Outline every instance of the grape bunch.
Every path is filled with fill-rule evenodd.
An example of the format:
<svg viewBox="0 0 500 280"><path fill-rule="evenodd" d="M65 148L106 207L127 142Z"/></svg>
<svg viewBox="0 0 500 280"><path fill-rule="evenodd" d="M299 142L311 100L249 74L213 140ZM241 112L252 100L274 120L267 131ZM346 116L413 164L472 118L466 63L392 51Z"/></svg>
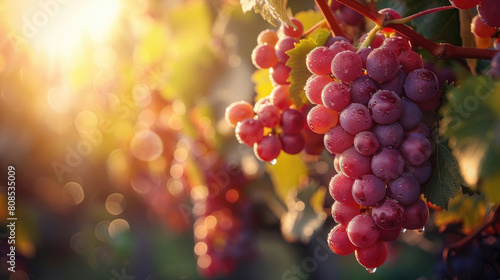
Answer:
<svg viewBox="0 0 500 280"><path fill-rule="evenodd" d="M498 17L500 10L500 2L493 0L450 0L450 3L455 7L459 9L470 9L476 6L478 14L474 17L471 23L471 32L474 34L477 47L480 48L486 49L491 46L493 39L491 38L497 36L497 29L500 28L500 17Z"/></svg>
<svg viewBox="0 0 500 280"><path fill-rule="evenodd" d="M308 107L296 109L290 98L288 77L291 69L285 64L290 57L286 52L294 48L303 33L303 24L295 18L291 18L292 22L297 28L282 26L278 32L267 29L261 32L257 39L258 44L252 52L252 62L258 69L269 69L269 75L273 88L269 95L261 99L253 105L245 101L234 102L227 107L225 115L226 121L235 128L235 134L240 143L253 147L256 156L262 161L273 162L279 155L281 151L290 154L297 154L304 150L311 154L319 154L322 149L317 147L322 146L322 138L311 132L307 126L304 112Z"/></svg>
<svg viewBox="0 0 500 280"><path fill-rule="evenodd" d="M306 83L305 92L309 101L315 105L307 114L307 123L314 132L324 135L324 146L334 157L334 166L337 173L330 181L329 191L335 201L332 207L332 215L337 224L328 235L328 242L332 251L340 255L347 255L354 252L359 263L371 271L383 264L387 256L386 242L395 240L402 230L422 229L429 216L428 206L421 198L421 185L429 179L431 174L429 128L422 122L422 110L431 110L439 107L440 93L439 80L433 72L423 68L422 57L412 50L409 40L396 36L382 39L378 47L356 50L348 41L338 41L328 47L322 46L315 48L307 55L306 64L312 75Z"/></svg>

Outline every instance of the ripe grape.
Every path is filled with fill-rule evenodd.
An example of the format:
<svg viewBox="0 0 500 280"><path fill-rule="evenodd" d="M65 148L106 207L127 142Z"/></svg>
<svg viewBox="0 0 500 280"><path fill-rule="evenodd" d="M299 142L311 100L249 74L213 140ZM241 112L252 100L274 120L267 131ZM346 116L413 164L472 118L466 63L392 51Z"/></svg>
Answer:
<svg viewBox="0 0 500 280"><path fill-rule="evenodd" d="M400 69L397 74L394 78L386 82L380 83L378 86L380 90L386 90L395 92L399 97L403 96L403 86L406 79L407 75L404 71Z"/></svg>
<svg viewBox="0 0 500 280"><path fill-rule="evenodd" d="M354 80L360 76L363 66L361 58L353 51L344 51L337 54L333 59L331 65L331 71L336 78L342 81L346 82L350 82Z"/></svg>
<svg viewBox="0 0 500 280"><path fill-rule="evenodd" d="M368 269L372 269L376 268L380 266L384 263L386 259L388 254L387 245L383 241L378 241L370 247L362 248L356 248L355 254L357 261L364 267Z"/></svg>
<svg viewBox="0 0 500 280"><path fill-rule="evenodd" d="M390 198L386 198L380 203L376 206L372 208L372 216L375 223L381 228L388 230L392 230L397 228L401 228L405 217L405 211L403 207L396 201Z"/></svg>
<svg viewBox="0 0 500 280"><path fill-rule="evenodd" d="M385 82L390 80L394 78L397 74L399 70L400 66L397 58L397 54L393 51L389 49L384 47L379 48L375 49L368 55L366 63L366 70L368 75L373 79L378 82Z"/></svg>
<svg viewBox="0 0 500 280"><path fill-rule="evenodd" d="M402 108L403 106L402 114L398 121L400 123L404 130L410 130L416 128L420 122L422 118L422 112L418 106L418 105L411 101L407 98L403 98L401 99L402 103Z"/></svg>
<svg viewBox="0 0 500 280"><path fill-rule="evenodd" d="M398 57L398 60L401 66L401 69L407 74L417 69L422 69L423 67L423 61L421 56L417 53L413 51L410 50L402 52Z"/></svg>
<svg viewBox="0 0 500 280"><path fill-rule="evenodd" d="M354 141L354 146L357 151L361 154L367 156L369 156L375 153L379 148L380 147L379 142L377 138L373 132L369 131L362 131L355 136Z"/></svg>
<svg viewBox="0 0 500 280"><path fill-rule="evenodd" d="M359 103L367 106L369 101L371 97L378 89L377 84L369 76L365 75L361 75L355 80L350 84L350 99L352 103Z"/></svg>
<svg viewBox="0 0 500 280"><path fill-rule="evenodd" d="M257 39L257 43L260 45L266 44L272 46L274 49L274 47L279 39L277 34L276 31L268 29L264 29L266 30L261 31L258 36Z"/></svg>
<svg viewBox="0 0 500 280"><path fill-rule="evenodd" d="M478 14L472 19L471 26L471 30L473 34L477 37L482 38L490 38L495 35L496 31L496 29L495 28L485 24Z"/></svg>
<svg viewBox="0 0 500 280"><path fill-rule="evenodd" d="M356 246L361 248L365 248L370 246L376 243L378 239L380 234L374 221L371 215L366 213L358 215L351 220L348 225L347 229L347 233L350 241Z"/></svg>
<svg viewBox="0 0 500 280"><path fill-rule="evenodd" d="M273 128L277 126L280 122L280 120L281 114L279 110L276 106L270 104L266 106L261 106L258 110L257 115L258 119L262 124L264 127Z"/></svg>
<svg viewBox="0 0 500 280"><path fill-rule="evenodd" d="M372 173L381 179L385 181L390 181L395 179L400 176L403 172L404 168L404 160L398 150L389 147L385 147L373 156L371 162L371 169Z"/></svg>
<svg viewBox="0 0 500 280"><path fill-rule="evenodd" d="M236 136L240 143L248 144L248 146L252 146L257 142L262 139L264 131L264 127L258 120L251 118L242 121L238 123L235 130Z"/></svg>
<svg viewBox="0 0 500 280"><path fill-rule="evenodd" d="M350 98L349 86L339 81L335 81L329 83L325 85L322 91L322 104L329 109L337 111L341 111L343 109L349 104Z"/></svg>
<svg viewBox="0 0 500 280"><path fill-rule="evenodd" d="M341 40L335 42L331 45L329 47L333 52L335 57L338 53L348 50L354 52L356 51L352 44L351 44L347 41Z"/></svg>
<svg viewBox="0 0 500 280"><path fill-rule="evenodd" d="M411 174L407 173L403 173L401 176L392 181L388 182L387 195L395 199L402 205L409 205L413 203L418 199L419 199L421 190L419 181Z"/></svg>
<svg viewBox="0 0 500 280"><path fill-rule="evenodd" d="M308 78L308 79L304 88L306 97L307 97L309 101L313 104L323 104L322 97L322 92L324 88L328 83L336 81L334 79L327 75L313 75Z"/></svg>
<svg viewBox="0 0 500 280"><path fill-rule="evenodd" d="M334 51L327 47L323 46L319 46L309 52L306 57L306 65L309 71L314 74L321 75L327 75L331 74L331 67L332 61L335 55Z"/></svg>
<svg viewBox="0 0 500 280"><path fill-rule="evenodd" d="M411 174L416 178L420 185L421 184L422 184L429 180L432 174L432 167L430 162L428 161L427 161L423 164L418 166L414 166L406 163L404 171Z"/></svg>
<svg viewBox="0 0 500 280"><path fill-rule="evenodd" d="M324 145L327 150L332 154L340 154L353 145L354 141L354 136L348 133L340 126L335 126L328 131L325 135L324 140Z"/></svg>
<svg viewBox="0 0 500 280"><path fill-rule="evenodd" d="M282 149L281 142L278 137L272 135L268 135L263 137L254 145L254 151L256 156L263 161L271 161L277 158L280 153Z"/></svg>
<svg viewBox="0 0 500 280"><path fill-rule="evenodd" d="M305 145L305 140L304 136L300 133L294 134L281 133L279 136L280 142L281 140L282 149L285 153L292 154L297 154L301 152L304 149Z"/></svg>
<svg viewBox="0 0 500 280"><path fill-rule="evenodd" d="M356 250L356 246L351 243L349 239L346 231L347 227L339 224L332 229L328 236L328 243L329 247L335 254L342 255L348 255L352 253Z"/></svg>
<svg viewBox="0 0 500 280"><path fill-rule="evenodd" d="M339 173L332 177L329 184L329 192L333 199L339 202L346 204L351 204L356 203L352 196L352 187L354 180L348 177L343 174Z"/></svg>
<svg viewBox="0 0 500 280"><path fill-rule="evenodd" d="M343 203L339 201L335 201L332 205L331 213L334 220L336 222L340 224L345 225L347 226L350 221L355 217L360 214L360 207L358 204L354 203Z"/></svg>
<svg viewBox="0 0 500 280"><path fill-rule="evenodd" d="M289 55L285 53L294 48L295 44L299 42L298 40L292 37L285 37L281 39L276 43L275 48L276 55L279 60L284 63L289 59Z"/></svg>
<svg viewBox="0 0 500 280"><path fill-rule="evenodd" d="M292 17L291 16L290 21L297 27L289 26L281 25L280 29L282 30L284 35L287 36L296 38L300 38L301 37L304 30L304 28L302 22L296 18Z"/></svg>
<svg viewBox="0 0 500 280"><path fill-rule="evenodd" d="M412 133L405 139L401 145L400 150L401 154L406 161L411 164L415 166L420 165L424 163L428 160L430 156L432 151L431 149L431 145L429 141L426 137L421 134L416 133Z"/></svg>
<svg viewBox="0 0 500 280"><path fill-rule="evenodd" d="M369 130L372 125L372 119L370 116L369 111L367 107L361 104L357 103L352 103L343 110L340 115L340 123L344 130L353 135L365 130Z"/></svg>
<svg viewBox="0 0 500 280"><path fill-rule="evenodd" d="M373 133L377 136L378 140L379 140L380 146L387 147L399 148L399 147L403 141L404 135L404 131L401 125L398 122L386 125L375 125L373 129Z"/></svg>
<svg viewBox="0 0 500 280"><path fill-rule="evenodd" d="M290 104L289 85L279 85L275 87L274 87L270 94L269 98L272 105L276 106L278 109L282 111L288 108L289 108Z"/></svg>
<svg viewBox="0 0 500 280"><path fill-rule="evenodd" d="M260 69L266 69L274 66L278 61L274 48L270 45L264 44L263 45L259 45L254 48L251 55L252 61L254 65L255 66Z"/></svg>
<svg viewBox="0 0 500 280"><path fill-rule="evenodd" d="M356 52L361 59L362 63L362 69L366 69L366 63L368 55L370 54L373 49L370 47L366 47L358 50Z"/></svg>
<svg viewBox="0 0 500 280"><path fill-rule="evenodd" d="M371 115L374 121L380 124L390 124L397 121L400 117L402 113L402 106L400 97L395 93L391 91L384 90L380 90L373 95L369 102L368 106Z"/></svg>
<svg viewBox="0 0 500 280"><path fill-rule="evenodd" d="M380 232L379 239L381 241L388 242L396 240L399 236L401 232L401 228L396 228L391 230L387 230L382 228L378 228L379 232Z"/></svg>
<svg viewBox="0 0 500 280"><path fill-rule="evenodd" d="M245 101L238 101L240 102L235 102L229 105L226 109L225 114L225 118L226 120L230 125L234 127L240 122L244 120L249 118L253 118L254 116L253 106L249 103Z"/></svg>
<svg viewBox="0 0 500 280"><path fill-rule="evenodd" d="M280 125L284 133L293 134L301 133L300 132L304 126L306 121L304 116L303 113L298 110L291 108L284 110L281 116L281 120Z"/></svg>
<svg viewBox="0 0 500 280"><path fill-rule="evenodd" d="M402 37L397 36L393 36L385 39L382 45L382 47L388 48L394 52L399 56L401 54L406 51L411 51L411 47L410 42L406 39Z"/></svg>
<svg viewBox="0 0 500 280"><path fill-rule="evenodd" d="M386 186L385 182L381 180L372 174L366 174L355 180L352 186L352 195L355 201L360 205L366 207L372 207L382 200L386 195Z"/></svg>
<svg viewBox="0 0 500 280"><path fill-rule="evenodd" d="M337 16L338 14L339 19L340 19L348 25L355 26L359 25L360 24L364 21L364 16L359 13L356 11L346 6L342 6L339 10Z"/></svg>
<svg viewBox="0 0 500 280"><path fill-rule="evenodd" d="M405 217L403 222L402 227L410 230L413 229L421 229L425 224L429 216L429 210L426 203L423 200L419 199L411 205L404 207L405 211Z"/></svg>
<svg viewBox="0 0 500 280"><path fill-rule="evenodd" d="M437 77L432 71L425 69L418 69L408 74L404 84L404 88L407 95L412 101L419 102L424 102L432 100L438 93L439 87L439 82Z"/></svg>
<svg viewBox="0 0 500 280"><path fill-rule="evenodd" d="M370 157L362 155L356 151L353 146L342 153L339 159L339 165L341 170L344 175L352 179L355 179L365 174L370 174Z"/></svg>
<svg viewBox="0 0 500 280"><path fill-rule="evenodd" d="M331 128L337 125L338 119L338 115L337 111L331 110L322 105L317 105L312 108L309 112L307 116L307 122L310 129L315 132L319 134L324 134Z"/></svg>
<svg viewBox="0 0 500 280"><path fill-rule="evenodd" d="M291 69L282 62L278 62L269 70L271 79L275 84L280 85L286 85L290 83L287 80L289 76Z"/></svg>

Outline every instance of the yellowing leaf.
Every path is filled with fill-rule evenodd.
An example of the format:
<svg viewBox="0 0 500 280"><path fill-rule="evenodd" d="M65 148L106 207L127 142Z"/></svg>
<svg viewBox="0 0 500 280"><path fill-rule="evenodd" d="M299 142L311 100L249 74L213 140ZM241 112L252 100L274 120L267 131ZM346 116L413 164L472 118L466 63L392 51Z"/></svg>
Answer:
<svg viewBox="0 0 500 280"><path fill-rule="evenodd" d="M286 26L296 27L290 20L286 11L285 0L241 0L240 3L242 7L243 12L248 12L253 8L256 13L260 13L263 18L276 27L275 19L279 21Z"/></svg>
<svg viewBox="0 0 500 280"><path fill-rule="evenodd" d="M303 11L298 13L293 16L302 22L305 32L306 31L308 30L320 21L324 19L323 18L322 14L318 11L313 10L309 10L307 11ZM318 28L308 35L309 38L314 38L318 35L317 34L321 32L322 28ZM330 32L328 32L329 36Z"/></svg>
<svg viewBox="0 0 500 280"><path fill-rule="evenodd" d="M484 220L486 209L486 205L483 196L476 195L472 196L461 194L463 193L458 193L456 198L449 200L449 210L438 212L433 219L437 227L444 227L449 224L456 223L462 223L464 232L469 233Z"/></svg>
<svg viewBox="0 0 500 280"><path fill-rule="evenodd" d="M267 164L267 170L272 180L276 195L283 201L287 201L288 192L293 188L299 186L302 181L307 178L308 174L307 170L302 161L298 155L290 155L285 153L281 153L277 160L275 165Z"/></svg>
<svg viewBox="0 0 500 280"><path fill-rule="evenodd" d="M267 69L259 69L254 72L251 78L252 81L255 85L254 89L257 95L256 94L255 101L256 101L270 94L273 88L273 87L269 78L269 70Z"/></svg>

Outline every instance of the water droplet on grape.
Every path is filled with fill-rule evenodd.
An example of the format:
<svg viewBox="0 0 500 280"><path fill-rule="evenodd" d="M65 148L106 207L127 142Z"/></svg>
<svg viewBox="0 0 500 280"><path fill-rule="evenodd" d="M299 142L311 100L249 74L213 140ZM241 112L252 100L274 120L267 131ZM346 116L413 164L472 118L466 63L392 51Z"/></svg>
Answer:
<svg viewBox="0 0 500 280"><path fill-rule="evenodd" d="M404 228L401 230L401 234L405 233L407 230L408 229Z"/></svg>
<svg viewBox="0 0 500 280"><path fill-rule="evenodd" d="M424 232L425 230L425 226L424 226L416 231L420 232Z"/></svg>
<svg viewBox="0 0 500 280"><path fill-rule="evenodd" d="M377 269L378 268L366 268L367 272L371 274L375 273Z"/></svg>
<svg viewBox="0 0 500 280"><path fill-rule="evenodd" d="M277 163L277 159L274 159L269 162L271 165L275 165Z"/></svg>

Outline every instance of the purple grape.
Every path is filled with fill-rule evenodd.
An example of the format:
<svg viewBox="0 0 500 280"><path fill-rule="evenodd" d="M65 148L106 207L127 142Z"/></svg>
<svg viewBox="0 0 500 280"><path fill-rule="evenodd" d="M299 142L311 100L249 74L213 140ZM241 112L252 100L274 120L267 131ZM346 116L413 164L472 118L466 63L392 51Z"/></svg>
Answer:
<svg viewBox="0 0 500 280"><path fill-rule="evenodd" d="M379 148L380 147L379 142L375 134L370 131L363 131L359 133L354 137L354 146L356 150L357 151L361 154L367 156L369 156L375 153Z"/></svg>
<svg viewBox="0 0 500 280"><path fill-rule="evenodd" d="M331 197L335 200L345 204L351 204L356 203L352 196L352 187L354 180L344 175L339 173L332 177L329 183L329 190Z"/></svg>
<svg viewBox="0 0 500 280"><path fill-rule="evenodd" d="M386 90L395 92L399 97L403 96L403 90L404 92L403 86L406 79L407 75L403 70L399 70L397 74L394 78L389 81L381 83L378 86L380 90Z"/></svg>
<svg viewBox="0 0 500 280"><path fill-rule="evenodd" d="M349 40L346 38L342 36L338 36L332 37L332 35L330 35L327 40L325 44L326 47L330 47L332 45L336 42L340 42L345 41L343 42L349 43ZM335 2L335 0L334 1L331 2Z"/></svg>
<svg viewBox="0 0 500 280"><path fill-rule="evenodd" d="M405 216L405 211L403 207L398 202L391 199L386 199L376 206L372 208L372 216L375 223L382 229L391 230L399 228L403 225L404 220Z"/></svg>
<svg viewBox="0 0 500 280"><path fill-rule="evenodd" d="M412 165L417 166L424 164L428 160L430 156L432 151L431 149L431 145L429 141L426 137L421 134L416 133L412 133L405 139L401 145L400 150L401 154L406 161Z"/></svg>
<svg viewBox="0 0 500 280"><path fill-rule="evenodd" d="M413 51L410 50L402 52L398 57L398 60L401 66L401 69L407 74L417 69L422 69L423 67L423 61L421 56L417 53Z"/></svg>
<svg viewBox="0 0 500 280"><path fill-rule="evenodd" d="M337 14L340 19L348 25L355 26L356 26L362 23L364 19L364 16L356 11L346 6L342 6L339 10L338 14Z"/></svg>
<svg viewBox="0 0 500 280"><path fill-rule="evenodd" d="M429 180L432 174L432 167L430 161L428 160L423 164L418 166L414 166L409 164L405 164L405 167L404 172L406 172L412 174L417 180L420 184L422 184Z"/></svg>
<svg viewBox="0 0 500 280"><path fill-rule="evenodd" d="M395 93L391 91L382 90L375 93L370 100L368 106L371 115L374 121L380 124L390 124L396 122L400 117L402 113L402 105L400 97Z"/></svg>
<svg viewBox="0 0 500 280"><path fill-rule="evenodd" d="M366 207L372 207L382 200L386 195L386 183L372 174L366 174L358 178L354 182L352 188L352 195L355 201L360 205Z"/></svg>
<svg viewBox="0 0 500 280"><path fill-rule="evenodd" d="M365 213L358 215L351 220L348 225L347 231L349 239L354 245L361 248L365 248L370 246L376 243L378 239L380 234L374 221L371 215Z"/></svg>
<svg viewBox="0 0 500 280"><path fill-rule="evenodd" d="M439 82L437 77L434 73L429 70L425 69L418 69L409 73L405 81L404 86L405 91L408 97L413 101L418 103L432 100L438 93L439 89Z"/></svg>
<svg viewBox="0 0 500 280"><path fill-rule="evenodd" d="M355 52L351 51L344 51L337 54L333 59L331 65L331 71L334 76L338 79L344 82L349 82L353 81L358 77L359 77L362 71L363 64L361 59Z"/></svg>
<svg viewBox="0 0 500 280"><path fill-rule="evenodd" d="M356 151L353 146L342 153L339 159L339 165L341 170L344 175L352 179L355 179L365 174L370 173L370 157L362 155Z"/></svg>
<svg viewBox="0 0 500 280"><path fill-rule="evenodd" d="M356 52L361 59L362 61L362 68L365 69L366 69L366 63L368 55L370 54L373 49L370 47L365 47L360 49Z"/></svg>
<svg viewBox="0 0 500 280"><path fill-rule="evenodd" d="M334 220L338 223L343 225L347 225L352 219L353 218L360 214L360 209L359 205L355 203L349 204L342 203L338 201L335 201L332 205L331 209L331 213Z"/></svg>
<svg viewBox="0 0 500 280"><path fill-rule="evenodd" d="M376 36L372 42L371 42L369 47L373 49L375 49L381 46L386 38L383 32L378 32L376 35ZM360 37L358 41L360 45L364 42L367 37L368 33L365 33Z"/></svg>
<svg viewBox="0 0 500 280"><path fill-rule="evenodd" d="M421 190L420 188L420 184L416 178L411 174L407 173L403 173L402 175L394 180L388 182L387 195L397 200L402 206L413 204L418 198L419 200Z"/></svg>
<svg viewBox="0 0 500 280"><path fill-rule="evenodd" d="M347 41L341 40L342 41L337 41L333 43L333 44L328 47L332 50L333 50L335 57L338 53L349 50L350 51L355 52L355 49L352 44Z"/></svg>
<svg viewBox="0 0 500 280"><path fill-rule="evenodd" d="M415 128L407 131L405 131L405 137L408 137L410 134L415 133L421 134L426 137L429 138L430 136L430 131L429 127L425 124L421 122L417 124L417 125Z"/></svg>
<svg viewBox="0 0 500 280"><path fill-rule="evenodd" d="M333 59L335 55L334 51L324 46L320 46L315 48L308 53L306 57L306 65L309 71L314 74L321 75L327 75L331 74L331 64Z"/></svg>
<svg viewBox="0 0 500 280"><path fill-rule="evenodd" d="M303 114L298 110L291 108L284 110L282 114L281 119L280 125L284 133L293 134L301 133L300 132L305 124L306 120Z"/></svg>
<svg viewBox="0 0 500 280"><path fill-rule="evenodd" d="M343 110L340 115L340 123L343 128L349 133L353 135L365 130L369 130L372 125L372 119L370 116L369 111L367 107L361 104L357 103L352 103Z"/></svg>
<svg viewBox="0 0 500 280"><path fill-rule="evenodd" d="M369 101L371 97L378 89L377 84L369 76L365 75L361 75L355 80L350 84L350 99L352 103L359 103L367 106Z"/></svg>
<svg viewBox="0 0 500 280"><path fill-rule="evenodd" d="M292 37L285 37L281 39L276 43L275 48L276 55L279 60L284 63L289 59L289 55L285 52L294 48L295 48L295 43L296 45L299 41L298 40Z"/></svg>
<svg viewBox="0 0 500 280"><path fill-rule="evenodd" d="M394 52L398 55L406 51L411 51L411 47L410 42L406 39L402 37L396 36L392 36L394 37L386 38L381 46L387 48Z"/></svg>
<svg viewBox="0 0 500 280"><path fill-rule="evenodd" d="M396 76L398 72L400 67L399 63L397 59L397 54L393 51L389 49L384 47L379 48L375 49L368 55L366 63L366 70L368 75L373 79L378 82L384 82L388 81L392 79Z"/></svg>
<svg viewBox="0 0 500 280"><path fill-rule="evenodd" d="M373 129L373 133L377 136L380 146L386 147L399 148L399 147L403 141L404 137L404 131L401 125L398 122L386 125L375 125Z"/></svg>
<svg viewBox="0 0 500 280"><path fill-rule="evenodd" d="M313 104L323 104L322 97L322 92L324 88L328 83L336 81L334 79L327 75L311 75L313 76L309 77L304 88L306 97L307 97L309 101Z"/></svg>
<svg viewBox="0 0 500 280"><path fill-rule="evenodd" d="M418 106L418 105L413 102L407 98L404 97L401 99L402 103L402 114L398 121L400 123L404 130L411 130L417 127L420 122L422 118L422 112Z"/></svg>
<svg viewBox="0 0 500 280"><path fill-rule="evenodd" d="M348 105L350 101L350 97L349 86L339 81L335 81L327 84L322 91L322 102L324 106L332 110L339 111L343 109Z"/></svg>
<svg viewBox="0 0 500 280"><path fill-rule="evenodd" d="M427 204L423 200L419 199L412 204L408 206L404 207L405 213L405 217L403 222L402 227L410 230L417 229L421 229L425 224L429 216L429 210Z"/></svg>
<svg viewBox="0 0 500 280"><path fill-rule="evenodd" d="M336 126L332 128L325 134L324 141L325 148L332 154L340 154L352 146L354 142L354 136L348 133L340 126Z"/></svg>
<svg viewBox="0 0 500 280"><path fill-rule="evenodd" d="M269 136L265 136L257 142L254 146L254 152L255 154L260 160L265 161L271 161L277 158L280 153L282 149L281 142L278 137L271 135L267 135Z"/></svg>
<svg viewBox="0 0 500 280"><path fill-rule="evenodd" d="M270 105L262 106L259 108L257 113L258 119L262 124L264 127L273 128L277 126L280 122L280 120L281 114L279 110L276 106L269 104Z"/></svg>
<svg viewBox="0 0 500 280"><path fill-rule="evenodd" d="M399 236L401 232L401 228L396 228L391 230L387 230L382 228L379 228L380 235L379 236L379 240L385 242L390 242L396 240Z"/></svg>
<svg viewBox="0 0 500 280"><path fill-rule="evenodd" d="M392 148L384 147L379 152L372 156L371 165L371 169L372 173L381 179L385 181L390 181L395 179L400 176L403 172L404 168L404 160L398 150Z"/></svg>
<svg viewBox="0 0 500 280"><path fill-rule="evenodd" d="M253 146L257 142L262 139L264 131L264 127L258 120L251 118L242 121L238 123L235 129L236 138L238 139L240 143L243 143L249 146Z"/></svg>
<svg viewBox="0 0 500 280"><path fill-rule="evenodd" d="M281 140L282 149L285 153L290 154L297 154L301 152L304 149L305 145L305 140L304 136L300 133L294 134L281 133L279 136L280 142Z"/></svg>
<svg viewBox="0 0 500 280"><path fill-rule="evenodd" d="M497 0L484 0L477 6L477 10L479 14L481 19L486 25L497 28L500 28L500 17L498 16L500 13L500 6Z"/></svg>

